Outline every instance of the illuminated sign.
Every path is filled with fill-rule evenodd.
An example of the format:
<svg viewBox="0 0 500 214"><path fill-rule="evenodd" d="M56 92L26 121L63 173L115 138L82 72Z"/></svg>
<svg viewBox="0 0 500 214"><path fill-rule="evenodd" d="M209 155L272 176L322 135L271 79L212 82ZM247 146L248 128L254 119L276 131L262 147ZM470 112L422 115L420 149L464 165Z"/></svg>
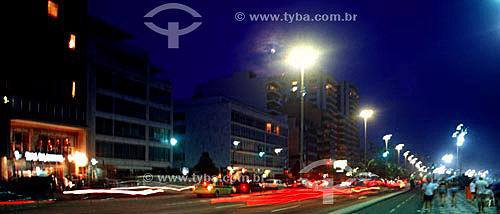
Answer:
<svg viewBox="0 0 500 214"><path fill-rule="evenodd" d="M59 154L52 154L36 152L30 152L26 151L24 155L26 160L29 161L49 162L63 162L64 160L64 159L63 155Z"/></svg>

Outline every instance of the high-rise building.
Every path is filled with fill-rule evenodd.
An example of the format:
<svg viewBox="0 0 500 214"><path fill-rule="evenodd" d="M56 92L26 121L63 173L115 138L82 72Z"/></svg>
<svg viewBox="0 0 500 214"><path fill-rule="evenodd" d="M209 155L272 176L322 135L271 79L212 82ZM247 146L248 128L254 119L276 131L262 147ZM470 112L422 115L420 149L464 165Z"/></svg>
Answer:
<svg viewBox="0 0 500 214"><path fill-rule="evenodd" d="M2 101L0 105L0 159L1 179L6 180L10 177L26 177L52 174L57 177L70 176L85 176L86 168L82 166L82 157L86 154L88 133L87 128L88 111L87 104L86 51L84 39L86 22L86 1L77 0L73 1L59 1L48 0L24 2L22 27L17 30L11 30L7 33L22 42L16 43L16 49L9 53L12 60L7 60L5 66L13 70L4 73L6 80L0 80L0 94ZM72 162L70 157L76 157Z"/></svg>
<svg viewBox="0 0 500 214"><path fill-rule="evenodd" d="M359 156L359 136L357 123L358 105L359 96L357 90L353 84L345 81L339 83L330 73L319 71L307 72L304 79L305 93L304 100L308 108L317 110L306 110L305 117L305 126L315 127L311 129L305 128L305 132L315 132L313 133L305 133L304 152L308 152L305 159L312 161L319 159L344 159L356 164ZM286 115L292 121L289 125L290 129L289 143L291 159L298 159L293 152L295 138L300 139L300 128L297 135L292 135L295 126L300 127L300 75L296 72L267 77L259 76L252 72L235 72L231 77L211 80L198 86L195 90L196 97L221 95L230 97L275 115Z"/></svg>
<svg viewBox="0 0 500 214"><path fill-rule="evenodd" d="M89 130L91 134L89 138L89 154L99 161L97 176L119 177L133 175L143 174L150 171L161 172L172 166L172 149L169 141L172 136L172 89L169 81L156 77L161 71L155 68L149 63L145 53L124 42L132 36L98 20L92 19L91 21L88 44L90 62L89 69Z"/></svg>
<svg viewBox="0 0 500 214"><path fill-rule="evenodd" d="M305 102L311 104L320 110L319 116L320 125L318 129L317 149L318 159L344 159L339 151L340 143L339 133L337 128L340 124L339 116L340 114L339 106L340 100L339 87L336 81L331 74L325 72L318 71L314 72L308 72L304 79L305 91ZM285 83L282 91L288 95L286 99L288 103L300 103L300 78L298 74L291 74L283 77ZM300 112L296 112L291 115L300 114ZM290 113L292 112L285 112L290 115Z"/></svg>
<svg viewBox="0 0 500 214"><path fill-rule="evenodd" d="M340 92L341 98L340 107L341 113L341 117L340 117L342 121L341 126L339 129L341 134L341 144L345 146L345 157L353 162L359 162L361 157L360 145L360 141L358 125L359 119L359 96L357 88L355 87L353 83L347 81L343 81L340 86L341 94Z"/></svg>
<svg viewBox="0 0 500 214"><path fill-rule="evenodd" d="M49 175L95 179L102 176L129 175L133 172L150 171L157 169L165 169L171 166L171 147L167 142L172 130L172 103L171 88L169 82L153 76L159 72L150 65L144 52L123 43L130 35L87 15L87 1L48 1L29 1L23 13L28 20L20 31L10 31L23 40L17 49L23 51L11 61L17 69L13 78L8 77L0 82L0 90L2 101L0 119L0 157L1 178L38 176Z"/></svg>
<svg viewBox="0 0 500 214"><path fill-rule="evenodd" d="M282 174L287 164L287 158L288 125L286 119L272 115L230 98L220 97L210 97L176 100L175 105L175 134L183 146L184 156L181 166L192 167L197 164L203 152L208 152L211 158L217 167L224 168L231 165L237 169L245 168L248 172L263 173Z"/></svg>

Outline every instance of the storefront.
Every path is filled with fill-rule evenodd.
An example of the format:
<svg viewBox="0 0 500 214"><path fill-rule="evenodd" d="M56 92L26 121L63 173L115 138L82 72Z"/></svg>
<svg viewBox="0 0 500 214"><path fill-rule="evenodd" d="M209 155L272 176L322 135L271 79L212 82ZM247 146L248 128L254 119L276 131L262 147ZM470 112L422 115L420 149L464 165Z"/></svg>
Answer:
<svg viewBox="0 0 500 214"><path fill-rule="evenodd" d="M86 130L83 128L67 126L24 120L11 120L11 136L10 149L8 159L8 177L54 176L58 178L78 177L82 178L86 177L88 161L86 154Z"/></svg>

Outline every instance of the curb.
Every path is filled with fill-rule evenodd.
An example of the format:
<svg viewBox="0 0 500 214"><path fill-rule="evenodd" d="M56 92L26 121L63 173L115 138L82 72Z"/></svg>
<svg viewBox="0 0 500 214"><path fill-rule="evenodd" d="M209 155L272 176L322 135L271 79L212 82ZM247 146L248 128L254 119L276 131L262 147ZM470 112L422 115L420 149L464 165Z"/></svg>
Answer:
<svg viewBox="0 0 500 214"><path fill-rule="evenodd" d="M331 214L344 214L356 212L360 210L364 209L377 203L388 199L399 195L410 191L408 190L404 190L404 191L393 193L387 195L373 200L371 200L354 205L344 208L330 212L328 213Z"/></svg>

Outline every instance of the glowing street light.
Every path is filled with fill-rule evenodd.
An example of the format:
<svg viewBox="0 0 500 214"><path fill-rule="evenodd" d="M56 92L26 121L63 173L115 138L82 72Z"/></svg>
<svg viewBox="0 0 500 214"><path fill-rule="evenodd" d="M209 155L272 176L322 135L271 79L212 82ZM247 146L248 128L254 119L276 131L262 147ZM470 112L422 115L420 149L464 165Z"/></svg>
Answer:
<svg viewBox="0 0 500 214"><path fill-rule="evenodd" d="M177 139L173 138L171 138L170 141L171 146L175 146L178 142Z"/></svg>
<svg viewBox="0 0 500 214"><path fill-rule="evenodd" d="M415 164L418 159L419 158L414 157L416 158L414 158L409 162L413 165L415 165Z"/></svg>
<svg viewBox="0 0 500 214"><path fill-rule="evenodd" d="M258 156L262 158L265 154L265 152L260 152L259 151Z"/></svg>
<svg viewBox="0 0 500 214"><path fill-rule="evenodd" d="M287 63L293 66L294 67L302 69L308 67L312 66L317 60L318 58L318 51L311 47L305 46L299 46L292 48L287 58Z"/></svg>
<svg viewBox="0 0 500 214"><path fill-rule="evenodd" d="M90 161L92 166L94 166L99 162L94 158L92 158Z"/></svg>
<svg viewBox="0 0 500 214"><path fill-rule="evenodd" d="M398 164L400 164L400 151L403 149L404 145L405 144L399 144L397 145L396 145L395 149L397 150L398 154Z"/></svg>
<svg viewBox="0 0 500 214"><path fill-rule="evenodd" d="M406 159L410 152L409 150L405 152L404 151L403 155L405 159Z"/></svg>
<svg viewBox="0 0 500 214"><path fill-rule="evenodd" d="M277 155L284 149L282 148L275 148L274 151L276 154Z"/></svg>
<svg viewBox="0 0 500 214"><path fill-rule="evenodd" d="M410 155L407 159L410 163L412 159L413 159L414 155Z"/></svg>
<svg viewBox="0 0 500 214"><path fill-rule="evenodd" d="M233 160L235 160L234 155L235 157L235 152L238 146L241 142L237 140L234 140L233 142L234 148L232 154L232 162L236 162Z"/></svg>
<svg viewBox="0 0 500 214"><path fill-rule="evenodd" d="M362 117L364 121L364 155L365 163L367 166L367 119L368 119L373 116L374 112L373 110L369 109L365 109L360 112L360 117Z"/></svg>
<svg viewBox="0 0 500 214"><path fill-rule="evenodd" d="M300 69L301 82L300 91L301 113L300 134L300 168L304 168L304 101L305 91L304 78L305 68L311 66L317 61L318 57L318 51L311 47L305 46L297 46L291 50L287 58L287 63L292 66Z"/></svg>
<svg viewBox="0 0 500 214"><path fill-rule="evenodd" d="M443 156L442 159L445 163L449 163L448 164L452 162L453 156L453 154L447 154Z"/></svg>
<svg viewBox="0 0 500 214"><path fill-rule="evenodd" d="M383 140L385 141L386 151L388 148L388 143L392 136L392 134L385 134L387 135L383 136Z"/></svg>
<svg viewBox="0 0 500 214"><path fill-rule="evenodd" d="M409 150L403 153L404 159L404 167L406 168L407 165L406 160L410 152Z"/></svg>
<svg viewBox="0 0 500 214"><path fill-rule="evenodd" d="M387 150L383 153L383 157L386 158L388 157L389 153L389 151Z"/></svg>
<svg viewBox="0 0 500 214"><path fill-rule="evenodd" d="M459 146L460 148L463 144L465 140L465 135L469 134L466 128L464 128L464 124L459 124L456 128L455 132L452 134L452 138L456 138L457 139L456 144L456 149L457 147L456 153L457 163L457 169L459 170L459 174L460 173L459 156Z"/></svg>
<svg viewBox="0 0 500 214"><path fill-rule="evenodd" d="M235 140L234 142L233 140L233 144L236 148L240 143L240 141Z"/></svg>

